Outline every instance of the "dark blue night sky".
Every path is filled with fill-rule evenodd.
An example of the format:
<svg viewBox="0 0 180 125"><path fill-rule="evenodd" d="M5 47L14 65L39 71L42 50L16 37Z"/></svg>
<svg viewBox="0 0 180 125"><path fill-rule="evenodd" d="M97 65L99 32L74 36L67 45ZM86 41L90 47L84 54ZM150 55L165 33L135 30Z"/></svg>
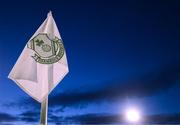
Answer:
<svg viewBox="0 0 180 125"><path fill-rule="evenodd" d="M67 56L70 72L49 96L49 112L48 117L49 125L72 124L115 124L126 123L124 116L124 110L130 107L134 107L138 109L142 117L141 121L143 124L148 123L180 123L180 39L179 35L180 31L180 3L177 1L156 0L151 1L129 0L123 1L119 0L36 0L22 1L18 0L14 1L7 0L0 2L0 125L34 125L39 124L40 104L32 99L13 82L7 78L10 71L20 54L29 39L45 19L49 10L52 10L54 18L60 31L67 52Z"/></svg>

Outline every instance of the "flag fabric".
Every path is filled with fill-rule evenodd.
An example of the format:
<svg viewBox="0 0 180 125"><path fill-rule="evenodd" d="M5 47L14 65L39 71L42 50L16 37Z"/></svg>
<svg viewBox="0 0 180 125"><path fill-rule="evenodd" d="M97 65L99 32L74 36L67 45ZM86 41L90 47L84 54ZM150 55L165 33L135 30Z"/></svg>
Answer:
<svg viewBox="0 0 180 125"><path fill-rule="evenodd" d="M49 12L47 17L46 19L34 34L27 43L13 68L10 73L8 77L14 81L17 85L33 98L39 102L42 102L48 95L58 84L64 77L68 72L69 71L67 61L66 54L62 40L59 32L51 12Z"/></svg>

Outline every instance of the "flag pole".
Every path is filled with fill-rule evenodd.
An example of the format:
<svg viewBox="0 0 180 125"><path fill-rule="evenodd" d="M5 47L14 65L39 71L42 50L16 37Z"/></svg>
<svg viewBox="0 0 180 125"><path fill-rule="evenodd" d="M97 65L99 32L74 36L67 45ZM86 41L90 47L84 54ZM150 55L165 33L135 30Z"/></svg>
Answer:
<svg viewBox="0 0 180 125"><path fill-rule="evenodd" d="M48 117L47 118L48 112L48 95L45 100L44 98L44 101L41 102L41 108L40 121L40 125L47 125L47 121ZM48 17L51 16L52 16L52 12L51 9L47 15ZM49 81L49 74L47 77ZM48 74L50 72L47 71L46 73ZM49 67L48 65L48 69L49 71Z"/></svg>
<svg viewBox="0 0 180 125"><path fill-rule="evenodd" d="M48 107L48 95L47 97L41 104L41 110L40 121L40 125L47 125L47 121Z"/></svg>
<svg viewBox="0 0 180 125"><path fill-rule="evenodd" d="M41 112L40 121L40 125L47 125L48 121L47 123L48 119L48 94L45 99L41 102ZM48 85L49 92L51 90L49 89L53 87L50 85L53 85L48 83L53 83L53 78L52 80L53 75L52 77L53 73L53 65L45 65L44 67L43 74L44 72L44 76L48 76L43 78L48 78L44 80L46 81L42 81L44 82L47 81Z"/></svg>

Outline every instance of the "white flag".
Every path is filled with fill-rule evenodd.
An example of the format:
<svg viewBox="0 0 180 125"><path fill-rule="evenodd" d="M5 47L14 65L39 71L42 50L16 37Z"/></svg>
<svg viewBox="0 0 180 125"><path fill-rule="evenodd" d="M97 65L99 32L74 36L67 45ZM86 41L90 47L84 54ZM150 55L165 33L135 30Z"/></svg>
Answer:
<svg viewBox="0 0 180 125"><path fill-rule="evenodd" d="M17 61L10 73L8 77L11 79L27 93L33 98L41 103L48 95L64 77L68 72L68 66L67 62L66 53L63 45L62 40L55 22L52 16L51 12L49 12L47 18L31 38L28 42Z"/></svg>

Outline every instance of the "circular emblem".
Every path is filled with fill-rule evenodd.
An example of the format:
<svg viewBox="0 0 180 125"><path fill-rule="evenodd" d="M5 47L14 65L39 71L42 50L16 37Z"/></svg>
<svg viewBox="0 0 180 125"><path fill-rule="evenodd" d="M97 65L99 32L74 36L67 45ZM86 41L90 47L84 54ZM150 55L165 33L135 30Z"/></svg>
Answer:
<svg viewBox="0 0 180 125"><path fill-rule="evenodd" d="M35 52L33 56L31 57L37 62L43 64L52 64L57 62L63 57L64 53L64 47L61 39L60 39L56 37L50 38L50 36L48 36L48 34L43 33L45 34L40 33L28 42L27 47L31 49Z"/></svg>

